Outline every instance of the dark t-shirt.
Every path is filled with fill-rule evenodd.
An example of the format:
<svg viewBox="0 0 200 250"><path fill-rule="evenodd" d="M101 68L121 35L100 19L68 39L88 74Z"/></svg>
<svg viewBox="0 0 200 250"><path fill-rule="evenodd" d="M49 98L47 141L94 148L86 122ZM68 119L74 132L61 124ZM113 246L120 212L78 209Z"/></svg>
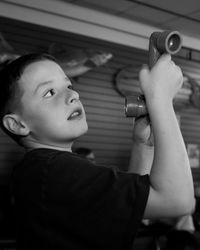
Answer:
<svg viewBox="0 0 200 250"><path fill-rule="evenodd" d="M135 235L142 219L149 192L149 179L147 175L141 176L119 171L113 171L113 169L102 166L95 165L75 154L68 152L59 151L50 149L36 149L27 153L19 165L15 168L13 176L13 184L15 196L17 219L17 249L30 250L48 250L52 249L57 250L66 250L70 249L75 250L116 250L121 249L126 250L131 249Z"/></svg>

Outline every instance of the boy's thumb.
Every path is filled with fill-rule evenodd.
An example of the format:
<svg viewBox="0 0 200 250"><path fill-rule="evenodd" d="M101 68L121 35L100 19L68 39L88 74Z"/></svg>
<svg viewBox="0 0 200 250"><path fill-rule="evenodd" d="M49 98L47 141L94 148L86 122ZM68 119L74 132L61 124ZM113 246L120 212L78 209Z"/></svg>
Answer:
<svg viewBox="0 0 200 250"><path fill-rule="evenodd" d="M140 82L144 83L148 80L149 76L149 69L148 65L143 65L141 70L140 71L139 76Z"/></svg>

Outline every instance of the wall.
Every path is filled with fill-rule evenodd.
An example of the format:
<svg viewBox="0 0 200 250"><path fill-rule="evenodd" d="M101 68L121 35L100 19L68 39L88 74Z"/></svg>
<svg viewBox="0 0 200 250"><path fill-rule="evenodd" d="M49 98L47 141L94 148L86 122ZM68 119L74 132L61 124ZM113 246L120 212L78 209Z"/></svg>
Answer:
<svg viewBox="0 0 200 250"><path fill-rule="evenodd" d="M100 41L99 40L52 29L5 18L0 18L0 31L13 48L20 51L31 52L46 52L49 46L52 42L56 42L72 48L92 48L105 50L113 54L113 58L104 66L95 69L79 77L74 83L75 89L79 92L87 114L87 118L89 126L89 132L74 144L77 146L84 146L92 148L96 155L98 163L103 164L119 166L124 171L127 167L129 158L131 143L131 134L132 120L125 117L124 110L124 98L119 95L114 88L113 84L117 73L126 66L132 64L137 68L142 64L147 62L147 52L142 50L132 48L108 42ZM9 175L14 164L23 154L23 150L18 146L1 131L0 134L0 176L4 177ZM199 111L189 106L185 107L180 110L181 118L181 127L184 137L186 143L195 143L200 144L200 118ZM175 59L186 73L190 73L197 78L200 67L199 63L193 62L176 57ZM194 171L194 177L196 181L199 178L198 171ZM137 86L137 81L133 81L133 85Z"/></svg>

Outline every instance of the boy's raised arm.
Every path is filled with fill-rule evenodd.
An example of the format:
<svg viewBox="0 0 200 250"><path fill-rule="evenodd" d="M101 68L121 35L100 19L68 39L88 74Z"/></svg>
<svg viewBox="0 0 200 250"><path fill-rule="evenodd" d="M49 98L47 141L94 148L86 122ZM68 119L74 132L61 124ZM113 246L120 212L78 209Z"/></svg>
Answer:
<svg viewBox="0 0 200 250"><path fill-rule="evenodd" d="M136 150L136 143L133 149L138 154L135 160L131 159L131 165L130 169L135 167L135 171L139 173L146 173L150 172L150 192L145 212L145 218L152 218L170 216L178 216L193 212L195 202L194 197L193 183L192 176L186 149L173 107L173 99L176 94L182 85L182 73L179 67L174 64L170 55L162 55L150 72L148 68L143 68L140 73L141 88L145 96L154 136L154 151L146 146L147 145L141 145ZM141 156L143 151L147 158L143 155L140 164L141 170L137 169L135 163L139 161L139 152ZM153 153L154 154L152 166L151 164Z"/></svg>

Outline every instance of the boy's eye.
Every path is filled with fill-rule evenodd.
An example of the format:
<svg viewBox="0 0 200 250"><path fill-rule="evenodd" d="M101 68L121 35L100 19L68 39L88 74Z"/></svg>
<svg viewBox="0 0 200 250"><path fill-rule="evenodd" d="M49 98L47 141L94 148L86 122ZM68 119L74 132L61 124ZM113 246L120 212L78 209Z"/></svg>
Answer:
<svg viewBox="0 0 200 250"><path fill-rule="evenodd" d="M70 89L74 90L74 87L71 83L69 86L68 84L68 89Z"/></svg>
<svg viewBox="0 0 200 250"><path fill-rule="evenodd" d="M73 90L74 89L73 85L69 85L68 88Z"/></svg>
<svg viewBox="0 0 200 250"><path fill-rule="evenodd" d="M44 97L50 97L54 95L55 94L55 90L53 89L51 89L45 93Z"/></svg>

